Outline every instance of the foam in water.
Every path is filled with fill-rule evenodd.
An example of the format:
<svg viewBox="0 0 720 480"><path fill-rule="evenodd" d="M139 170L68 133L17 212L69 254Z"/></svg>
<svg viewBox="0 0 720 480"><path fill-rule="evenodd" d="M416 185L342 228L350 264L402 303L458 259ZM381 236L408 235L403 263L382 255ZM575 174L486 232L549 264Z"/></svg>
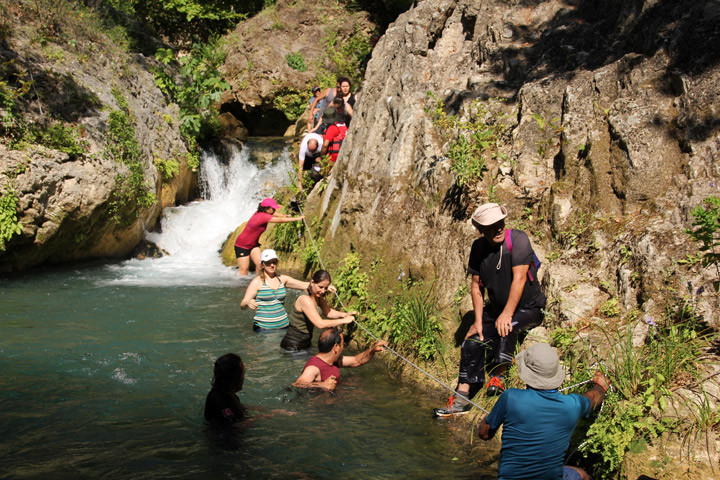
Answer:
<svg viewBox="0 0 720 480"><path fill-rule="evenodd" d="M202 154L200 178L203 200L176 207L165 209L160 220L161 232L146 232L145 238L170 254L161 258L140 260L134 259L109 267L115 278L103 283L158 286L199 285L234 285L241 281L235 274L236 270L223 265L220 259L219 252L226 237L255 212L260 201L279 187L287 184L292 165L287 147L277 153L280 158L261 170L250 159L252 145L246 143L241 150L234 152L228 165L224 165L220 158L208 152Z"/></svg>

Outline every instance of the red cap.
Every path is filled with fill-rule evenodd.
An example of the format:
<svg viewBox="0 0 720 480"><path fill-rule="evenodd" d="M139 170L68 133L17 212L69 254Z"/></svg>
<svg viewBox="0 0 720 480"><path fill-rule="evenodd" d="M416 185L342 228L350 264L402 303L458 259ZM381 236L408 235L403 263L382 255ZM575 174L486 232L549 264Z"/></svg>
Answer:
<svg viewBox="0 0 720 480"><path fill-rule="evenodd" d="M265 198L260 204L261 207L270 207L276 210L280 209L280 207L273 198Z"/></svg>

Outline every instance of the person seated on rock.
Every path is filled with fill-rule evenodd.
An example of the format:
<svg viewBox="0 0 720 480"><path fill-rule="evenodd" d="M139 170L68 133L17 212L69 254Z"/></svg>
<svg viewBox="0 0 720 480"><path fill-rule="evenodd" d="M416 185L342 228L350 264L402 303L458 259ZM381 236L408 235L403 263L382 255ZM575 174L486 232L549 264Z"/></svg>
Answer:
<svg viewBox="0 0 720 480"><path fill-rule="evenodd" d="M323 138L323 145L321 155L328 155L333 165L336 161L341 147L348 130L346 123L347 119L347 115L343 114L336 114L335 124L329 126Z"/></svg>
<svg viewBox="0 0 720 480"><path fill-rule="evenodd" d="M339 368L354 368L365 364L371 360L376 352L382 351L387 344L384 340L380 340L362 353L352 356L343 356L344 344L344 335L336 328L330 328L322 332L318 340L318 347L319 353L313 356L306 362L302 373L292 386L303 388L319 388L333 392L340 377Z"/></svg>
<svg viewBox="0 0 720 480"><path fill-rule="evenodd" d="M219 426L238 427L247 417L246 408L241 404L237 394L243 387L245 375L245 367L239 355L232 353L228 353L215 360L212 387L206 398L204 413L205 419L212 424Z"/></svg>
<svg viewBox="0 0 720 480"><path fill-rule="evenodd" d="M312 277L306 293L297 298L289 314L289 327L281 343L281 348L290 352L308 349L311 345L311 341L314 328L329 328L353 322L357 313L353 311L345 313L334 309L329 306L324 297L331 287L331 276L326 270L318 270Z"/></svg>
<svg viewBox="0 0 720 480"><path fill-rule="evenodd" d="M472 217L472 223L481 236L472 243L467 271L472 276L471 295L474 313L474 322L466 334L461 349L457 392L463 396L452 396L445 407L434 409L435 415L441 417L466 414L470 408L467 398L471 398L484 386L486 370L492 376L487 384L487 395L500 395L504 389L504 376L512 360L520 333L540 325L543 320L546 298L541 289L538 274L538 263L527 234L520 230L505 230L506 208L495 203L486 203L477 208ZM489 302L485 304L484 295L487 289Z"/></svg>
<svg viewBox="0 0 720 480"><path fill-rule="evenodd" d="M499 427L504 424L498 478L589 480L587 473L576 467L564 466L565 453L579 417L587 418L592 410L600 406L609 387L608 379L600 372L596 372L592 380L593 385L584 395L574 394L562 394L558 390L565 378L565 372L554 349L546 343L539 343L521 352L516 357L519 378L527 384L527 389L509 389L500 396L489 414L479 427L479 437L484 440L492 439Z"/></svg>
<svg viewBox="0 0 720 480"><path fill-rule="evenodd" d="M319 176L319 167L315 166L321 156L321 154L323 143L323 138L320 134L314 133L309 133L304 136L299 149L298 187L302 190L302 178L305 172L314 172Z"/></svg>

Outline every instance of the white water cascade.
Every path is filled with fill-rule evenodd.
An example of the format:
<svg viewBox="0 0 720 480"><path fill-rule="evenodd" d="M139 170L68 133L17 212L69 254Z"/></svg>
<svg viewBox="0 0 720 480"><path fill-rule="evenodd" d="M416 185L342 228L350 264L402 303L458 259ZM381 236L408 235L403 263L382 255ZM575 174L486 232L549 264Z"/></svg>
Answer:
<svg viewBox="0 0 720 480"><path fill-rule="evenodd" d="M236 274L236 269L224 266L221 261L219 251L228 235L255 212L260 201L279 187L287 184L292 165L287 147L279 151L272 163L261 169L250 160L253 145L251 140L243 146L242 150L234 153L228 165L224 165L215 155L204 152L201 161L200 182L203 200L164 210L160 222L161 232L146 232L146 239L156 244L170 254L163 257L141 260L133 259L108 267L113 274L112 279L104 283L155 286L203 285L208 286L238 285L242 281Z"/></svg>

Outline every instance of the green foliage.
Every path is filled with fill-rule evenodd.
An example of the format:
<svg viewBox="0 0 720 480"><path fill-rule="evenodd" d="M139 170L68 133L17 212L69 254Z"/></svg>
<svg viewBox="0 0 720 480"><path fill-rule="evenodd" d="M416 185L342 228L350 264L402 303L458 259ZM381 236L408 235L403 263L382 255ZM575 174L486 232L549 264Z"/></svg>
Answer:
<svg viewBox="0 0 720 480"><path fill-rule="evenodd" d="M330 30L325 37L324 41L328 58L332 65L331 69L335 75L333 77L344 76L350 79L356 85L362 81L362 72L360 66L366 55L371 51L371 47L368 35L362 31L356 26L354 31L347 40L340 42L337 30ZM332 86L336 85L334 77L331 82L325 85Z"/></svg>
<svg viewBox="0 0 720 480"><path fill-rule="evenodd" d="M132 118L130 112L115 110L109 114L107 139L105 154L107 158L111 158L125 165L130 173L126 174L120 173L116 176L116 188L111 198L109 214L123 225L128 225L138 217L139 209L151 206L156 200L155 194L146 181L141 149L136 137Z"/></svg>
<svg viewBox="0 0 720 480"><path fill-rule="evenodd" d="M166 160L156 157L155 156L154 163L162 178L162 182L166 182L170 179L175 176L179 173L179 162L174 159L170 159Z"/></svg>
<svg viewBox="0 0 720 480"><path fill-rule="evenodd" d="M187 40L193 38L207 39L213 35L220 34L249 15L259 12L268 1L261 0L130 0L130 4L133 11L151 23L158 31L174 40ZM115 3L122 4L121 0L111 0Z"/></svg>
<svg viewBox="0 0 720 480"><path fill-rule="evenodd" d="M17 234L21 234L22 226L17 218L18 198L13 188L5 187L0 196L0 252L5 251L5 242Z"/></svg>
<svg viewBox="0 0 720 480"><path fill-rule="evenodd" d="M274 248L282 252L295 252L299 247L304 231L304 223L299 221L294 222L279 223L274 226L272 231Z"/></svg>
<svg viewBox="0 0 720 480"><path fill-rule="evenodd" d="M170 49L157 49L156 58L166 67L155 72L156 85L172 100L178 103L181 111L182 130L186 135L196 137L200 139L213 134L217 128L217 110L213 108L213 104L219 102L222 92L229 89L230 85L219 72L219 68L224 61L226 54L216 39L212 39L203 44L194 43L188 55L179 58L176 62L174 52ZM180 74L177 80L172 75L172 67L179 64Z"/></svg>
<svg viewBox="0 0 720 480"><path fill-rule="evenodd" d="M602 409L595 419L581 422L571 443L577 444L586 439L580 450L594 466L593 478L610 479L617 477L626 453L645 441L649 441L670 430L683 436L686 429L706 427L709 418L701 405L688 406L696 411L694 426L680 420L671 420L663 414L673 390L679 386L686 386L699 376L698 362L704 349L711 343L713 337L687 305L683 304L674 309L668 309L663 319L657 323L650 316L639 322L632 320L616 331L602 330L609 346L606 359L608 374L613 389L607 395ZM557 328L552 334L553 344L559 349L564 364L571 373L573 384L592 377L592 365L598 361L597 345L586 342L577 336L579 327ZM638 323L645 323L649 328L644 342L637 347L633 332L638 330Z"/></svg>
<svg viewBox="0 0 720 480"><path fill-rule="evenodd" d="M563 129L559 118L554 118L550 120L546 120L540 113L535 113L530 115L537 123L541 136L540 140L537 143L537 151L540 156L544 158L551 149L560 145L560 135Z"/></svg>
<svg viewBox="0 0 720 480"><path fill-rule="evenodd" d="M441 329L439 321L440 311L432 286L426 288L410 279L404 281L405 273L400 271L398 292L388 292L389 297L385 299L379 298L368 291L372 279L369 274L362 270L360 253L352 252L344 258L343 263L334 276L333 282L338 288L338 296L346 308L359 311L364 320L363 324L378 337L384 337L393 348L427 361L439 354L441 347L440 337ZM392 306L383 309L377 305L385 303Z"/></svg>
<svg viewBox="0 0 720 480"><path fill-rule="evenodd" d="M318 269L320 265L320 260L316 251L313 246L312 242L307 242L304 248L301 253L301 259L305 265L305 270L312 272ZM315 241L317 249L321 251L323 243L324 243L322 239L316 239Z"/></svg>
<svg viewBox="0 0 720 480"><path fill-rule="evenodd" d="M704 253L702 257L702 263L704 267L713 266L715 267L717 278L713 283L716 292L720 291L720 252L717 247L720 247L720 198L713 196L704 200L703 204L695 208L692 212L694 219L693 224L694 229L687 229L686 233L690 235L693 240L701 242L699 251Z"/></svg>
<svg viewBox="0 0 720 480"><path fill-rule="evenodd" d="M301 53L297 52L291 52L286 55L285 59L289 67L300 72L304 72L308 69L304 58Z"/></svg>
<svg viewBox="0 0 720 480"><path fill-rule="evenodd" d="M606 317L610 318L614 318L620 316L620 306L617 298L613 297L603 303L599 309L599 313Z"/></svg>
<svg viewBox="0 0 720 480"><path fill-rule="evenodd" d="M80 133L76 127L68 126L60 122L56 122L46 129L38 131L37 128L33 128L35 141L45 146L68 154L73 158L83 154L89 147L86 141L80 138Z"/></svg>
<svg viewBox="0 0 720 480"><path fill-rule="evenodd" d="M303 114L307 106L307 96L305 93L292 90L288 91L278 91L274 93L273 102L273 107L278 110L283 112L287 119L294 122Z"/></svg>
<svg viewBox="0 0 720 480"><path fill-rule="evenodd" d="M458 186L466 186L482 181L484 173L487 169L487 161L493 159L507 160L505 156L498 149L499 138L507 128L505 121L509 116L500 110L503 101L499 99L481 100L476 100L469 106L466 119L461 119L457 116L448 114L443 101L435 96L432 92L426 92L429 103L425 110L433 123L443 134L454 139L449 142L446 155L450 162L450 168L455 174ZM491 184L489 194L494 196L494 189Z"/></svg>

